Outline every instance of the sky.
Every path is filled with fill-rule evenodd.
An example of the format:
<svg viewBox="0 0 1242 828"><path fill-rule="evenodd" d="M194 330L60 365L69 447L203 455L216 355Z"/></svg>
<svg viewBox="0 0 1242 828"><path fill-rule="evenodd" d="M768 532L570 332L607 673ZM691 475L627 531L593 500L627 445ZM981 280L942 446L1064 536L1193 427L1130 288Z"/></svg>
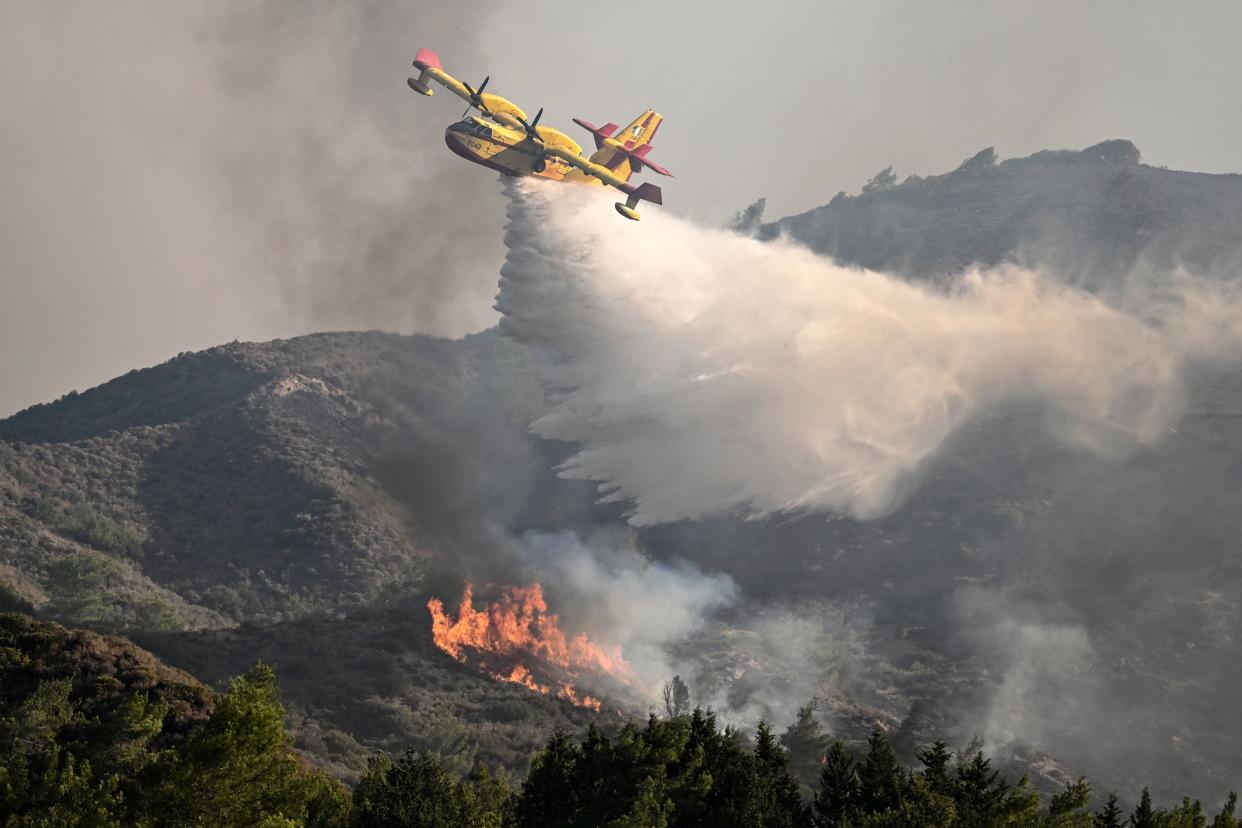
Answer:
<svg viewBox="0 0 1242 828"><path fill-rule="evenodd" d="M438 50L447 70L474 83L490 74L489 88L575 134L570 117L624 123L650 105L666 116L652 156L678 176L663 185L667 210L704 224L718 224L759 196L767 197L769 218L818 207L839 191L855 192L878 170L892 164L899 177L943 173L988 145L1004 158L1128 137L1150 164L1211 172L1242 172L1241 2L884 2L656 3L460 2L159 3L122 0L107 4L49 2L0 4L0 69L7 81L0 136L0 416L191 350L233 340L263 340L331 329L375 329L457 336L493 325L496 273L503 259L504 199L495 175L450 155L440 135L463 109L446 91L424 100L404 87L413 54L421 45Z"/></svg>

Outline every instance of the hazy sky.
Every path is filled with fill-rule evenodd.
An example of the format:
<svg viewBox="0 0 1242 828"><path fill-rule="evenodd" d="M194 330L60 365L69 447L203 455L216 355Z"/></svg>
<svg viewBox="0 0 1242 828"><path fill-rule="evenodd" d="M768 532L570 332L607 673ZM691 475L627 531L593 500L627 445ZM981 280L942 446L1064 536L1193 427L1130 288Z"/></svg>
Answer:
<svg viewBox="0 0 1242 828"><path fill-rule="evenodd" d="M493 173L455 159L442 144L441 129L461 114L462 105L445 92L423 100L403 85L417 46L436 48L450 72L488 86L574 134L571 117L624 122L650 105L667 116L652 156L679 176L664 184L667 209L716 224L761 194L774 217L825 203L837 190L855 191L875 172L891 163L900 177L941 173L988 144L1005 157L1123 137L1135 141L1148 163L1215 172L1242 171L1241 3L1032 2L680 3L431 3L61 3L0 4L0 65L7 85L0 119L0 416L176 354L236 338L263 339L326 329L373 328L455 335L490 325L504 204Z"/></svg>

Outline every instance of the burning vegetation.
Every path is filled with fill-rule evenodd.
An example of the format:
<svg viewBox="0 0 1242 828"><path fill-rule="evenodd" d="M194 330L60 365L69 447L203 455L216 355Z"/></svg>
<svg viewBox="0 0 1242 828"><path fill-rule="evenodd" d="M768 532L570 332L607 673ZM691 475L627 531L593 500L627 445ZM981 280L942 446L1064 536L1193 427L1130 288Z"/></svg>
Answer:
<svg viewBox="0 0 1242 828"><path fill-rule="evenodd" d="M541 585L505 587L498 600L481 609L474 608L472 584L466 583L455 620L437 597L428 600L434 643L461 663L473 663L498 680L519 684L542 695L552 694L577 706L600 710L601 701L576 689L571 682L584 672L605 675L626 685L633 685L632 673L618 646L604 646L594 643L584 633L569 638L559 629L559 615L549 613ZM542 668L540 674L551 671L562 677L555 680L538 681L527 662Z"/></svg>

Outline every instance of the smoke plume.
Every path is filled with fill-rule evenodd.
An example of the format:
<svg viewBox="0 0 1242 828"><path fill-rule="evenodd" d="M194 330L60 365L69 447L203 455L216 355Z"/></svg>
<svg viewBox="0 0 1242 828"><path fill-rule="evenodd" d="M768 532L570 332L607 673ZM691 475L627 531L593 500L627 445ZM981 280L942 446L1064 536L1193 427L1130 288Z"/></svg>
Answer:
<svg viewBox="0 0 1242 828"><path fill-rule="evenodd" d="M513 185L499 302L504 333L539 350L545 359L545 379L558 392L552 409L532 425L537 434L581 447L560 469L565 477L598 481L605 499L632 502L631 523L647 525L729 511L755 516L779 512L826 511L870 520L892 512L912 489L929 458L970 418L1005 403L1030 400L1044 410L1048 427L1066 440L1109 453L1156 441L1175 422L1183 402L1185 365L1216 353L1236 357L1242 344L1242 304L1227 286L1209 290L1185 277L1117 305L1058 283L1049 275L1013 268L963 274L947 291L916 285L879 273L841 267L787 242L763 243L647 210L641 225L621 221L594 189L549 188L540 182Z"/></svg>
<svg viewBox="0 0 1242 828"><path fill-rule="evenodd" d="M528 564L555 597L557 611L565 615L574 629L586 628L620 646L641 687L653 702L659 686L681 668L669 652L669 646L697 633L715 612L733 605L738 599L738 587L726 573L705 574L688 561L656 562L643 555L631 531L602 528L585 539L572 532L529 532L513 540L513 555Z"/></svg>

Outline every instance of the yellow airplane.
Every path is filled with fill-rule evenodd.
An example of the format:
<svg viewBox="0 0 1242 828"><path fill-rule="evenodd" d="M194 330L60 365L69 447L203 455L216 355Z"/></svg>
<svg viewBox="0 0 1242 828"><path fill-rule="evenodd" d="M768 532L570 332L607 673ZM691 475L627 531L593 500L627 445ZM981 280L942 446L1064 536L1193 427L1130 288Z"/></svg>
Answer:
<svg viewBox="0 0 1242 828"><path fill-rule="evenodd" d="M436 52L420 48L412 65L420 71L418 78L408 78L408 86L427 97L433 94L428 82L434 80L469 104L462 120L447 127L445 137L448 147L461 157L511 176L536 176L548 179L610 185L627 194L626 203L616 202L617 211L633 221L641 218L636 208L640 200L662 205L661 188L648 182L635 186L629 183L630 175L645 168L669 177L671 173L648 158L651 142L663 118L649 108L618 134L612 122L599 127L578 118L572 120L593 134L596 150L589 159L583 156L581 146L560 130L539 124L542 108L530 122L522 109L503 97L484 91L490 77L484 79L477 90L445 73ZM475 108L482 117L468 114Z"/></svg>

